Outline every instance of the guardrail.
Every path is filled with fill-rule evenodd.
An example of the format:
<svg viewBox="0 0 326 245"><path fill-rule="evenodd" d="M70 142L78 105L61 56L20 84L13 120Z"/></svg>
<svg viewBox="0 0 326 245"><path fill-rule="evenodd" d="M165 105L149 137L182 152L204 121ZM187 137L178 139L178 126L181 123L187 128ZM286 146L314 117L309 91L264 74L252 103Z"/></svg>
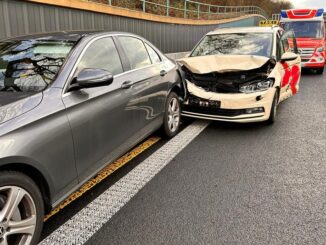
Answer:
<svg viewBox="0 0 326 245"><path fill-rule="evenodd" d="M266 18L268 18L268 14L261 8L257 6L224 6L208 4L190 0L183 0L183 6L176 6L171 4L170 0L165 0L165 4L147 0L140 0L138 1L133 1L131 5L133 9L149 13L164 15L171 17L183 18L190 19L214 20L219 19L225 19L237 17L245 15L256 14L264 16ZM116 6L124 8L128 8L121 3L122 2L115 0L87 0L89 1L96 2L105 3L112 6Z"/></svg>

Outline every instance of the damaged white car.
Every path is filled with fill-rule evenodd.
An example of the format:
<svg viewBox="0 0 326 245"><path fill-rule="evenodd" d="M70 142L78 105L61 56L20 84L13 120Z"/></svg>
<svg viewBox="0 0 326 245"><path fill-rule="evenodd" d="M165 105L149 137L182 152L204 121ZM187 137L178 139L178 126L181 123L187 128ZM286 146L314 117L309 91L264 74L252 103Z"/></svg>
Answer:
<svg viewBox="0 0 326 245"><path fill-rule="evenodd" d="M219 29L209 33L200 41L188 57L178 60L185 72L188 95L184 103L182 115L189 117L223 121L242 122L252 122L265 121L274 122L278 104L282 101L298 93L301 74L301 60L297 52L296 42L293 32L286 32L280 27L263 28L259 27L247 27L245 28L233 28Z"/></svg>

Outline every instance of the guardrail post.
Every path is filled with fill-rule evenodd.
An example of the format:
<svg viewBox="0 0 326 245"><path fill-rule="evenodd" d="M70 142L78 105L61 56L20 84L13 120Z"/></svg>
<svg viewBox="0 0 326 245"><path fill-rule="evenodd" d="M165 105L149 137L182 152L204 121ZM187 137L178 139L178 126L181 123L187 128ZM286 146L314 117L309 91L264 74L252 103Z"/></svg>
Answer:
<svg viewBox="0 0 326 245"><path fill-rule="evenodd" d="M187 0L185 0L184 3L184 18L187 18Z"/></svg>
<svg viewBox="0 0 326 245"><path fill-rule="evenodd" d="M210 21L211 18L211 6L209 4L208 17Z"/></svg>
<svg viewBox="0 0 326 245"><path fill-rule="evenodd" d="M200 17L200 5L198 2L197 7L197 18L199 21Z"/></svg>
<svg viewBox="0 0 326 245"><path fill-rule="evenodd" d="M108 0L108 3L111 7L112 3L112 0Z"/></svg>
<svg viewBox="0 0 326 245"><path fill-rule="evenodd" d="M146 3L146 0L141 1L143 2L142 5L143 12L146 12L146 5L145 7Z"/></svg>
<svg viewBox="0 0 326 245"><path fill-rule="evenodd" d="M166 0L166 13L167 11L166 15L169 16L170 0Z"/></svg>

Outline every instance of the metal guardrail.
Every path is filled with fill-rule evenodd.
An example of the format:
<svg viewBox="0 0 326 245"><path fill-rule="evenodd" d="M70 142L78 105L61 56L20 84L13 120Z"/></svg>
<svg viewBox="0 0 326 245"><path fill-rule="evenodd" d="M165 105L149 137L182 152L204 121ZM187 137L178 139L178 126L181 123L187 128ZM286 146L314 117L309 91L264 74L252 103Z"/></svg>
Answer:
<svg viewBox="0 0 326 245"><path fill-rule="evenodd" d="M268 19L269 15L261 8L257 6L223 6L208 4L190 0L183 0L183 7L179 7L173 6L170 2L170 0L166 0L164 4L148 0L139 0L140 6L137 6L136 1L133 1L136 10L138 10L151 13L164 15L172 17L176 17L190 19L199 19L207 20L224 19L237 17L246 15L255 14L261 15ZM121 6L121 4L115 4L116 0L89 0L87 1L106 3L112 6L118 6L123 8L126 6Z"/></svg>

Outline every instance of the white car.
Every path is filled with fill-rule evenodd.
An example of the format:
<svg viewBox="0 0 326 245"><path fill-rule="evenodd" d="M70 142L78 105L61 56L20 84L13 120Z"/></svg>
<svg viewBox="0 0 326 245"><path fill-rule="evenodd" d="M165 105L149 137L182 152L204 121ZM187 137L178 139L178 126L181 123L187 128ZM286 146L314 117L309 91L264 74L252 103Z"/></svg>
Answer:
<svg viewBox="0 0 326 245"><path fill-rule="evenodd" d="M182 116L222 121L243 122L252 122L265 121L274 122L278 104L282 101L298 93L301 74L301 60L297 52L296 42L293 32L286 32L280 27L248 27L244 28L231 28L219 29L209 33L198 43L188 57L178 60L185 72L188 96L184 103Z"/></svg>

